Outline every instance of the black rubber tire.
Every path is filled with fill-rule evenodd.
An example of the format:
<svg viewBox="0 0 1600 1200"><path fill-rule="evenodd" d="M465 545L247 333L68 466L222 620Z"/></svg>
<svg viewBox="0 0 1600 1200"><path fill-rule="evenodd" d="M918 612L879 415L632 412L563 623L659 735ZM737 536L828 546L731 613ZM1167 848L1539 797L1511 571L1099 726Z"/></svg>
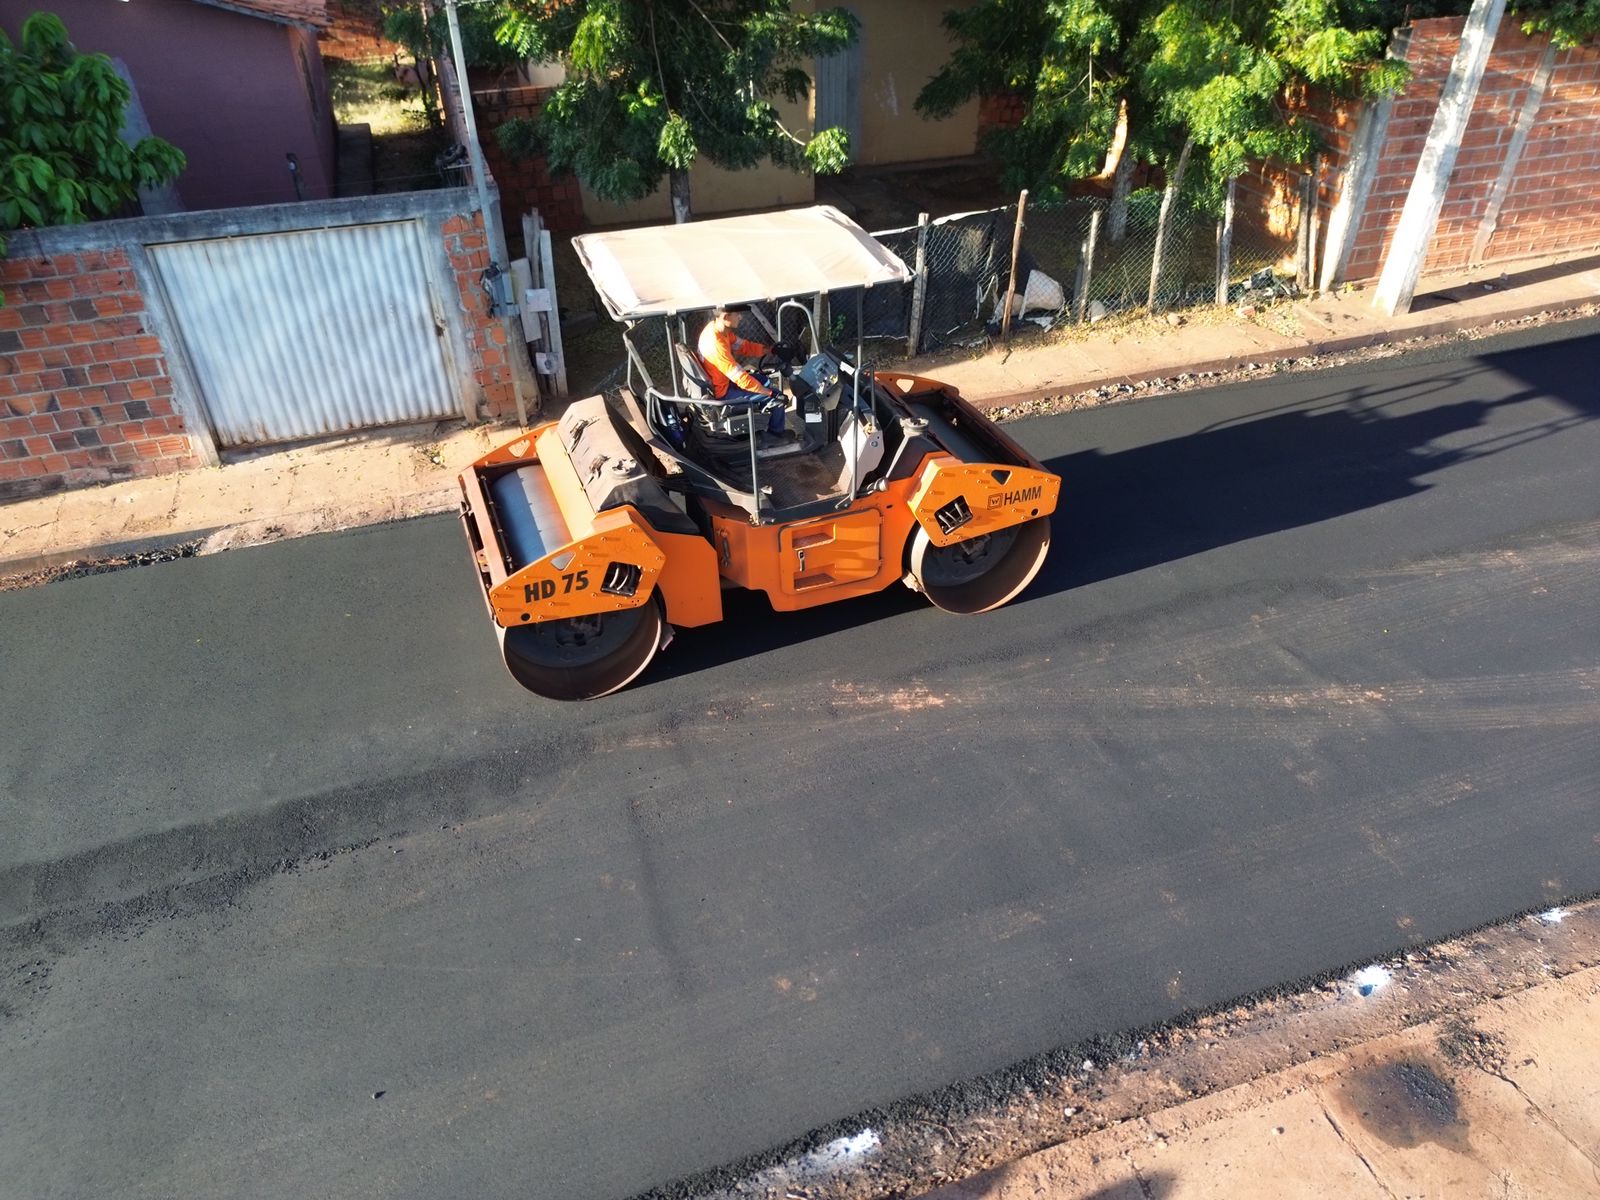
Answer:
<svg viewBox="0 0 1600 1200"><path fill-rule="evenodd" d="M1050 518L1038 517L1026 522L942 548L934 545L919 525L908 550L907 564L916 586L938 608L956 614L973 614L992 610L1015 598L1034 579L1045 561L1050 543Z"/></svg>
<svg viewBox="0 0 1600 1200"><path fill-rule="evenodd" d="M658 597L651 596L645 604L635 608L589 618L571 618L501 629L502 655L511 674L524 687L544 697L561 701L594 699L621 689L638 676L652 660L662 643L665 625Z"/></svg>

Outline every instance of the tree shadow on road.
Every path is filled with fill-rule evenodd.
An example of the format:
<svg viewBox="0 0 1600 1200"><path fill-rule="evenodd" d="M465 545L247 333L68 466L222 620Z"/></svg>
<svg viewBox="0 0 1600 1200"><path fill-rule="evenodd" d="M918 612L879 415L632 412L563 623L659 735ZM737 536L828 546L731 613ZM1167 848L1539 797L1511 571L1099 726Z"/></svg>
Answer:
<svg viewBox="0 0 1600 1200"><path fill-rule="evenodd" d="M1152 567L1260 536L1319 523L1443 486L1442 472L1564 431L1600 416L1600 386L1573 354L1560 361L1539 349L1466 360L1425 379L1382 385L1362 384L1295 403L1265 408L1181 437L1108 453L1093 450L1060 456L1045 464L1064 478L1053 553L1029 594L1036 597ZM1554 403L1561 415L1545 411L1490 421L1495 411L1540 398ZM1482 395L1440 404L1442 396L1464 391ZM1524 385L1509 391L1497 376L1512 375Z"/></svg>

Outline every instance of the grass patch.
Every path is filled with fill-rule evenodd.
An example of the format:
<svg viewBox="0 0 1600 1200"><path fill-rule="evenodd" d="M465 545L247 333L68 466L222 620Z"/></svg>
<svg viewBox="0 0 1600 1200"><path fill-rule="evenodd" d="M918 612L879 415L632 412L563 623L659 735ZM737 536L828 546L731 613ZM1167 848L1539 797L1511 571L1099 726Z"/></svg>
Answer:
<svg viewBox="0 0 1600 1200"><path fill-rule="evenodd" d="M340 124L368 124L375 137L423 132L428 128L420 91L397 82L391 65L383 62L357 63L328 57L325 66L336 121Z"/></svg>

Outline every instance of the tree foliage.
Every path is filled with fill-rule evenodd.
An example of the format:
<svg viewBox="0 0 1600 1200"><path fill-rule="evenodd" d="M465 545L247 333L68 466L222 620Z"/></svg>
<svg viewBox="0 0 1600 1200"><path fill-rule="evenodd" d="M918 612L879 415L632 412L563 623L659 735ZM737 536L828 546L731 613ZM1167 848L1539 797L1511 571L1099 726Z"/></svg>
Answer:
<svg viewBox="0 0 1600 1200"><path fill-rule="evenodd" d="M1030 103L1021 126L994 135L993 147L1008 167L1008 184L1050 191L1100 171L1122 122L1127 154L1169 166L1191 139L1206 168L1203 177L1216 184L1241 172L1249 159L1270 156L1302 162L1318 147L1315 132L1295 116L1294 101L1310 84L1349 95L1391 92L1406 79L1404 65L1386 59L1380 0L984 0L970 8L947 13L943 21L957 44L949 62L920 93L916 107L927 116L945 116L976 95L1014 91Z"/></svg>
<svg viewBox="0 0 1600 1200"><path fill-rule="evenodd" d="M1600 0L1546 0L1546 2L1514 3L1509 7L1522 19L1522 28L1530 35L1541 33L1548 34L1557 49L1571 49L1600 37Z"/></svg>
<svg viewBox="0 0 1600 1200"><path fill-rule="evenodd" d="M1216 193L1218 184L1242 171L1248 160L1270 156L1303 163L1319 148L1315 130L1295 117L1295 101L1311 84L1349 97L1390 94L1409 77L1403 63L1384 57L1391 32L1412 18L1466 15L1473 0L982 0L942 18L956 46L944 67L922 90L915 105L924 115L943 118L979 94L1019 93L1030 106L1020 127L991 134L991 147L1006 165L1008 185L1048 191L1097 173L1121 133L1135 157L1169 166L1191 136L1207 168L1198 177ZM1600 37L1600 0L1511 0L1509 7L1528 34L1547 33L1558 48L1569 48Z"/></svg>
<svg viewBox="0 0 1600 1200"><path fill-rule="evenodd" d="M115 214L136 197L139 189L174 180L185 164L183 153L162 139L147 136L131 147L120 136L131 92L106 55L77 53L61 20L51 13L34 13L23 24L17 46L0 30L0 230L70 224Z"/></svg>
<svg viewBox="0 0 1600 1200"><path fill-rule="evenodd" d="M832 174L848 164L849 140L843 129L824 129L805 137L784 126L774 100L800 101L810 89L807 67L815 57L845 50L857 37L857 21L840 7L810 14L794 12L787 0L508 0L497 37L521 57L565 62L568 79L552 95L537 122L511 121L500 128L501 145L512 154L545 153L553 169L573 172L602 199L627 202L651 194L668 174L687 199L687 169L702 157L723 168L746 169L768 160L792 168Z"/></svg>
<svg viewBox="0 0 1600 1200"><path fill-rule="evenodd" d="M1600 0L1509 0L1508 11L1518 22L1523 31L1529 35L1548 34L1557 49L1570 49L1600 38ZM1379 6L1385 17L1384 28L1403 26L1409 21L1433 17L1466 16L1472 7L1472 0L1380 0Z"/></svg>

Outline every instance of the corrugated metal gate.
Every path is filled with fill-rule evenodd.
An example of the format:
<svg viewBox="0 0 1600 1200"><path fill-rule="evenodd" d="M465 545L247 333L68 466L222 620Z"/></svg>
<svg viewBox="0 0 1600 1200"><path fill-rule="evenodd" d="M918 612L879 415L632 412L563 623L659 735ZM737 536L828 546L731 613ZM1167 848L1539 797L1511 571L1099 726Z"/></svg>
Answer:
<svg viewBox="0 0 1600 1200"><path fill-rule="evenodd" d="M861 40L859 36L848 48L835 54L819 57L815 61L815 129L843 127L850 139L850 151L853 159L859 158L863 151L861 90L862 58Z"/></svg>
<svg viewBox="0 0 1600 1200"><path fill-rule="evenodd" d="M463 415L448 356L444 310L430 278L421 222L400 221L149 246L220 447L281 442L362 428Z"/></svg>

